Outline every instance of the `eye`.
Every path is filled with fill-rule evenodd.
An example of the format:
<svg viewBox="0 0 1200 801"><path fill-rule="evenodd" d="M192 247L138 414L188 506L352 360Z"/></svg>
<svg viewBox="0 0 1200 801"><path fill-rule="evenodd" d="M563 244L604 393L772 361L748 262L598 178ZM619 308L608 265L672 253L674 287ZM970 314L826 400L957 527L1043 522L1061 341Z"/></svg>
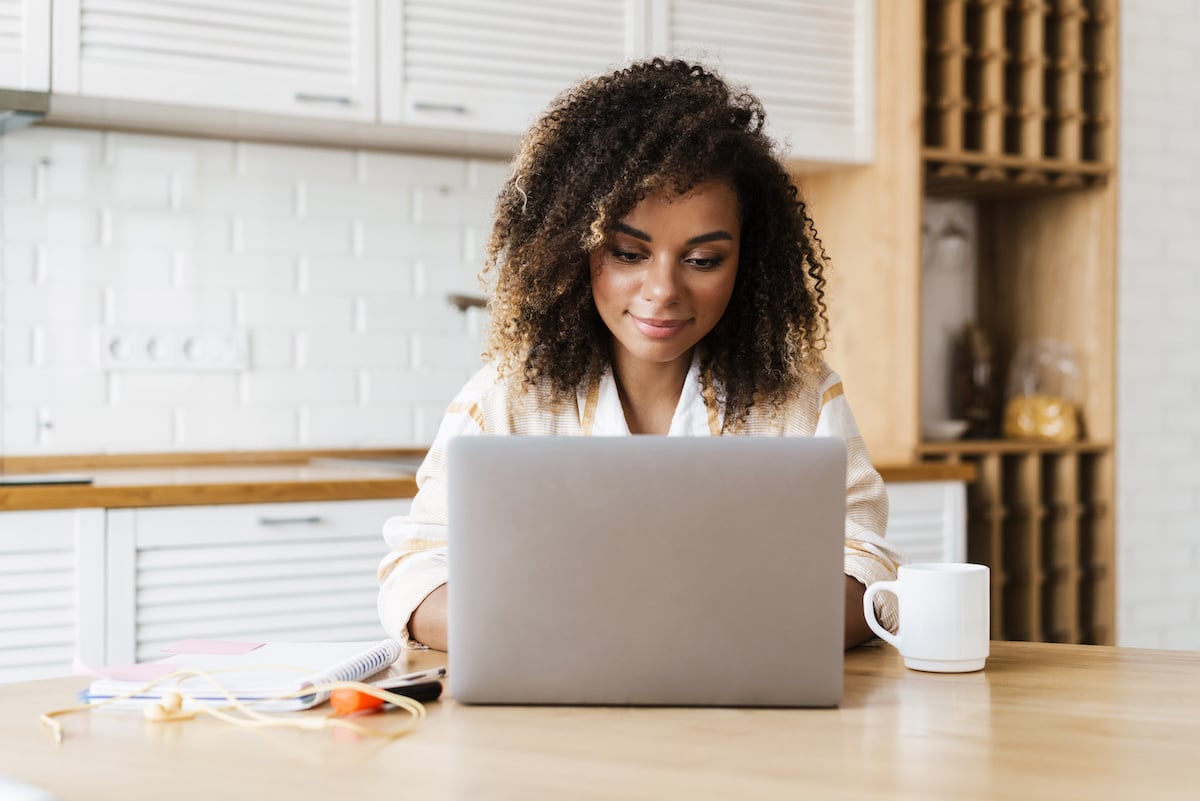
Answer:
<svg viewBox="0 0 1200 801"><path fill-rule="evenodd" d="M714 270L720 267L724 260L722 257L693 257L686 260L688 263L702 270Z"/></svg>
<svg viewBox="0 0 1200 801"><path fill-rule="evenodd" d="M614 248L611 252L614 259L621 263L630 264L634 263L640 259L641 255L636 252Z"/></svg>

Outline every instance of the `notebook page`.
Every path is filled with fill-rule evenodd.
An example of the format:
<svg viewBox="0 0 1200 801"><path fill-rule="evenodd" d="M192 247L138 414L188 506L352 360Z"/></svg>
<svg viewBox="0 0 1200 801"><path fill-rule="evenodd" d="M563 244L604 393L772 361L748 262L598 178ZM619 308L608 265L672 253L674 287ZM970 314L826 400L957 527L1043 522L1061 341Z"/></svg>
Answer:
<svg viewBox="0 0 1200 801"><path fill-rule="evenodd" d="M175 654L157 663L174 668L206 671L226 690L236 697L249 700L274 697L297 691L305 686L329 680L327 676L335 674L346 680L363 678L382 669L399 657L403 649L394 639L378 642L300 643L268 643L246 654ZM138 699L156 700L168 691L210 702L225 701L224 694L214 686L213 681L203 677L190 677L185 679L164 681ZM143 682L99 679L91 683L88 693L94 700L123 694L141 687ZM360 676L354 675L355 670L370 671Z"/></svg>

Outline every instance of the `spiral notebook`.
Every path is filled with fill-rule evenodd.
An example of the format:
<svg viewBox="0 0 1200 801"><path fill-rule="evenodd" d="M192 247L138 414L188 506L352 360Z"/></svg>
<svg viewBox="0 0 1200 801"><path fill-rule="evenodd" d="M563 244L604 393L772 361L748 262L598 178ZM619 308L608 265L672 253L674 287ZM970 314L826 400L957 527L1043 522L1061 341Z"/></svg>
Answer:
<svg viewBox="0 0 1200 801"><path fill-rule="evenodd" d="M397 641L389 639L378 642L322 642L249 644L241 653L175 653L161 660L137 665L126 671L108 669L113 676L96 678L80 696L85 702L95 704L133 692L153 681L180 670L204 670L212 679L201 676L166 679L144 692L109 705L118 708L142 707L160 701L165 693L179 693L186 707L229 704L227 696L213 682L239 700L264 711L290 711L310 708L328 700L329 692L316 691L289 698L280 697L336 681L363 681L388 668L402 656L403 648Z"/></svg>

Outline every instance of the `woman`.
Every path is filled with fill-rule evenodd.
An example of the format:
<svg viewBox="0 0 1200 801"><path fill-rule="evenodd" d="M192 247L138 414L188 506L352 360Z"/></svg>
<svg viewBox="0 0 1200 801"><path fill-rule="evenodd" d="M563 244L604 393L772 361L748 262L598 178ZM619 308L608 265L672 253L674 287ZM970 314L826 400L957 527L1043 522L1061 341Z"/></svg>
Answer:
<svg viewBox="0 0 1200 801"><path fill-rule="evenodd" d="M442 650L446 648L446 506L444 448L454 436L497 434L621 435L625 434L838 436L848 448L846 543L846 646L851 647L869 638L861 606L866 583L894 577L899 555L882 540L888 514L885 488L869 459L837 377L821 359L827 325L824 285L825 255L805 205L763 131L762 103L697 65L656 59L580 83L560 96L528 133L498 202L483 277L493 279L490 359L453 401L417 478L419 490L409 515L388 520L383 535L393 550L380 564L380 615L390 635ZM894 628L894 608L879 609L884 624Z"/></svg>

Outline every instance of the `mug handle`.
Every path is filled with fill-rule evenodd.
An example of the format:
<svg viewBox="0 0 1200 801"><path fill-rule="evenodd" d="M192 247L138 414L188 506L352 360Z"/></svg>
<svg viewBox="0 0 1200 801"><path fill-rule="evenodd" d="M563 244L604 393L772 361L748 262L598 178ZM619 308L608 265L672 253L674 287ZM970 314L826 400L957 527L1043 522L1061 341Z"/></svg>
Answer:
<svg viewBox="0 0 1200 801"><path fill-rule="evenodd" d="M891 592L899 599L899 582L895 580L873 582L866 590L863 599L863 609L866 622L872 631L878 636L895 647L900 649L900 639L887 630L879 623L875 613L874 598L877 593L882 591Z"/></svg>

